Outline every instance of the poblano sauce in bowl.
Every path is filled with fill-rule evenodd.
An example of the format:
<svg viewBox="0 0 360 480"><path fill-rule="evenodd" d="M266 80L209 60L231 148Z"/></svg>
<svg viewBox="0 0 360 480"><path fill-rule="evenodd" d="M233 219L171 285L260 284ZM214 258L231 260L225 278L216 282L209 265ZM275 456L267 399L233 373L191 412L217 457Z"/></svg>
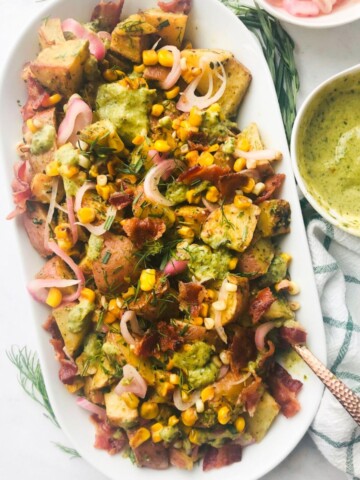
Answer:
<svg viewBox="0 0 360 480"><path fill-rule="evenodd" d="M293 165L299 186L310 203L321 215L336 226L355 235L360 236L360 67L356 66L333 77L321 85L308 97L299 113L294 127L292 141L292 153Z"/></svg>

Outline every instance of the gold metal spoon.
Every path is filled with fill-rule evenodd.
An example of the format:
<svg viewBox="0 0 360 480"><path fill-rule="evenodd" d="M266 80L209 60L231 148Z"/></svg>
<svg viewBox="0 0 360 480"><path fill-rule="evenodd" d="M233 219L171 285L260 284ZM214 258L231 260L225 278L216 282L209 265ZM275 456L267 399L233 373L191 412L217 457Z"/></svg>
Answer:
<svg viewBox="0 0 360 480"><path fill-rule="evenodd" d="M292 347L330 391L357 423L360 427L360 397L358 396L350 389L328 369L312 354L306 346L302 345L293 344Z"/></svg>

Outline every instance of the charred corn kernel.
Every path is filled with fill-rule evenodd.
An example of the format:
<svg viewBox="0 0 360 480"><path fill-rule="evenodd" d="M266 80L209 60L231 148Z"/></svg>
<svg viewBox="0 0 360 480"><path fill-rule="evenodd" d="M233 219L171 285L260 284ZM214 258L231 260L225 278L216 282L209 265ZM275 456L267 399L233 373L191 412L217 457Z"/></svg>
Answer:
<svg viewBox="0 0 360 480"><path fill-rule="evenodd" d="M198 431L194 429L192 429L189 434L189 440L192 444L199 445L200 445L200 436Z"/></svg>
<svg viewBox="0 0 360 480"><path fill-rule="evenodd" d="M221 107L218 103L214 103L214 104L210 106L207 110L208 112L219 113L221 112Z"/></svg>
<svg viewBox="0 0 360 480"><path fill-rule="evenodd" d="M80 154L78 158L79 165L83 168L87 170L90 168L91 164L89 158L88 158L84 155Z"/></svg>
<svg viewBox="0 0 360 480"><path fill-rule="evenodd" d="M59 174L59 166L60 166L58 162L54 160L55 161L51 161L46 167L46 175L51 176L58 176Z"/></svg>
<svg viewBox="0 0 360 480"><path fill-rule="evenodd" d="M201 316L193 318L192 323L194 325L198 326L202 326L204 322L204 320Z"/></svg>
<svg viewBox="0 0 360 480"><path fill-rule="evenodd" d="M182 423L186 426L190 427L193 426L196 422L198 418L198 416L196 411L194 408L190 408L181 413L181 417Z"/></svg>
<svg viewBox="0 0 360 480"><path fill-rule="evenodd" d="M124 401L129 408L132 409L136 409L138 406L140 401L139 400L139 399L134 393L130 392L126 392L121 395L121 396Z"/></svg>
<svg viewBox="0 0 360 480"><path fill-rule="evenodd" d="M236 269L238 262L238 258L236 257L234 257L230 259L229 264L229 270L231 271Z"/></svg>
<svg viewBox="0 0 360 480"><path fill-rule="evenodd" d="M131 174L123 174L121 177L122 180L126 181L131 184L133 185L137 183L137 177L135 175Z"/></svg>
<svg viewBox="0 0 360 480"><path fill-rule="evenodd" d="M225 406L224 406L220 408L217 415L218 421L221 425L225 425L229 422L231 417L231 413L229 407Z"/></svg>
<svg viewBox="0 0 360 480"><path fill-rule="evenodd" d="M57 93L58 94L54 94L48 98L44 100L43 99L42 106L45 107L54 106L62 100L62 96L61 95Z"/></svg>
<svg viewBox="0 0 360 480"><path fill-rule="evenodd" d="M96 212L94 208L90 207L83 207L78 210L77 215L79 219L80 222L85 224L90 223L91 223L95 220L96 216Z"/></svg>
<svg viewBox="0 0 360 480"><path fill-rule="evenodd" d="M166 91L165 94L166 98L170 100L174 99L179 95L180 91L180 87L178 85L170 90Z"/></svg>
<svg viewBox="0 0 360 480"><path fill-rule="evenodd" d="M189 227L185 226L184 226L179 229L178 230L178 234L183 238L193 238L195 235L194 231Z"/></svg>
<svg viewBox="0 0 360 480"><path fill-rule="evenodd" d="M51 289L50 287L46 300L46 304L53 308L57 307L61 304L62 300L62 294L60 290L58 288L52 287Z"/></svg>
<svg viewBox="0 0 360 480"><path fill-rule="evenodd" d="M65 223L64 224L60 224L55 227L54 232L57 239L68 239L69 237L69 225Z"/></svg>
<svg viewBox="0 0 360 480"><path fill-rule="evenodd" d="M118 165L118 161L116 160L112 160L108 162L107 163L107 168L109 175L114 176L116 175L116 166Z"/></svg>
<svg viewBox="0 0 360 480"><path fill-rule="evenodd" d="M123 299L127 300L135 295L136 290L134 286L130 286L126 292L122 294Z"/></svg>
<svg viewBox="0 0 360 480"><path fill-rule="evenodd" d="M218 202L220 195L218 189L214 186L212 186L208 188L208 189L205 197L207 201L214 203Z"/></svg>
<svg viewBox="0 0 360 480"><path fill-rule="evenodd" d="M115 82L117 79L118 81L118 77L117 72L111 69L106 69L103 74L103 77L106 81L111 82Z"/></svg>
<svg viewBox="0 0 360 480"><path fill-rule="evenodd" d="M205 303L202 303L200 306L200 312L199 312L201 317L206 317L208 313L209 307L209 305Z"/></svg>
<svg viewBox="0 0 360 480"><path fill-rule="evenodd" d="M213 399L215 395L215 388L212 386L206 386L201 392L200 396L202 401L205 402L206 402Z"/></svg>
<svg viewBox="0 0 360 480"><path fill-rule="evenodd" d="M158 152L162 153L166 153L170 151L171 149L171 148L167 141L163 140L158 140L154 142L154 147Z"/></svg>
<svg viewBox="0 0 360 480"><path fill-rule="evenodd" d="M179 423L179 419L174 415L170 417L168 421L168 426L174 426Z"/></svg>
<svg viewBox="0 0 360 480"><path fill-rule="evenodd" d="M170 374L170 375L169 379L171 384L175 385L179 385L180 381L180 379L179 375L175 374Z"/></svg>
<svg viewBox="0 0 360 480"><path fill-rule="evenodd" d="M161 65L165 67L172 67L174 62L174 58L172 53L169 51L165 49L162 49L158 51L158 61L160 64Z"/></svg>
<svg viewBox="0 0 360 480"><path fill-rule="evenodd" d="M195 407L197 412L199 413L203 413L205 409L204 402L203 403L202 399L198 399L197 401L196 399Z"/></svg>
<svg viewBox="0 0 360 480"><path fill-rule="evenodd" d="M246 168L246 159L241 157L235 161L233 168L235 172L239 172Z"/></svg>
<svg viewBox="0 0 360 480"><path fill-rule="evenodd" d="M253 178L249 178L247 184L248 185L243 186L242 189L244 193L251 193L253 190L255 186L255 180Z"/></svg>
<svg viewBox="0 0 360 480"><path fill-rule="evenodd" d="M286 253L281 253L280 256L288 265L291 262L292 258L292 256Z"/></svg>
<svg viewBox="0 0 360 480"><path fill-rule="evenodd" d="M219 356L221 361L224 365L229 365L230 363L230 356L228 351L222 351Z"/></svg>
<svg viewBox="0 0 360 480"><path fill-rule="evenodd" d="M79 172L79 168L75 166L66 165L62 165L59 169L59 173L63 176L67 178L71 178L78 174Z"/></svg>
<svg viewBox="0 0 360 480"><path fill-rule="evenodd" d="M143 291L147 292L151 291L155 287L156 279L156 270L154 269L146 269L141 272L140 281L140 289Z"/></svg>
<svg viewBox="0 0 360 480"><path fill-rule="evenodd" d="M195 166L198 162L199 156L199 152L196 150L194 150L187 153L185 157L188 162L190 166Z"/></svg>
<svg viewBox="0 0 360 480"><path fill-rule="evenodd" d="M202 123L202 119L203 120L201 111L196 107L192 107L192 108L189 115L189 121L190 125L196 127L200 127Z"/></svg>
<svg viewBox="0 0 360 480"><path fill-rule="evenodd" d="M251 147L250 143L246 137L242 136L237 140L237 149L247 152L250 151Z"/></svg>
<svg viewBox="0 0 360 480"><path fill-rule="evenodd" d="M151 114L156 117L160 117L164 111L164 106L160 104L154 104L152 107Z"/></svg>
<svg viewBox="0 0 360 480"><path fill-rule="evenodd" d="M139 64L141 65L135 65L133 69L135 71L133 72L139 73L143 73L145 69L145 65L143 64Z"/></svg>
<svg viewBox="0 0 360 480"><path fill-rule="evenodd" d="M96 165L92 165L89 171L89 175L94 178L98 176L98 167Z"/></svg>
<svg viewBox="0 0 360 480"><path fill-rule="evenodd" d="M215 291L211 289L207 289L206 292L207 297L211 300L215 299L216 295L216 292Z"/></svg>
<svg viewBox="0 0 360 480"><path fill-rule="evenodd" d="M115 322L117 319L116 315L112 312L106 312L105 316L104 317L104 323L109 325Z"/></svg>
<svg viewBox="0 0 360 480"><path fill-rule="evenodd" d="M265 184L263 182L259 182L257 183L256 183L252 191L253 194L257 196L261 194L265 189Z"/></svg>
<svg viewBox="0 0 360 480"><path fill-rule="evenodd" d="M217 356L213 356L212 359L211 358L213 364L215 365L219 368L221 368L222 364L222 363L219 357Z"/></svg>
<svg viewBox="0 0 360 480"><path fill-rule="evenodd" d="M208 150L209 152L214 153L212 152L216 152L218 151L220 147L219 144L214 144L210 146Z"/></svg>
<svg viewBox="0 0 360 480"><path fill-rule="evenodd" d="M91 303L94 303L95 301L96 296L94 291L88 288L83 288L80 293L80 298L84 299Z"/></svg>
<svg viewBox="0 0 360 480"><path fill-rule="evenodd" d="M201 197L201 196L195 189L191 189L186 192L186 198L189 204L196 204L200 203Z"/></svg>
<svg viewBox="0 0 360 480"><path fill-rule="evenodd" d="M136 135L132 141L132 144L136 146L139 146L140 145L144 142L145 138L144 136L140 135Z"/></svg>
<svg viewBox="0 0 360 480"><path fill-rule="evenodd" d="M110 195L110 187L107 185L103 186L99 185L96 185L96 190L99 195L106 201L109 199Z"/></svg>
<svg viewBox="0 0 360 480"><path fill-rule="evenodd" d="M199 165L204 166L211 166L214 162L214 157L210 152L206 151L201 154L198 161Z"/></svg>
<svg viewBox="0 0 360 480"><path fill-rule="evenodd" d="M145 427L141 427L141 428L137 430L133 437L130 439L129 443L132 448L137 448L149 439L151 435L150 431L146 428Z"/></svg>
<svg viewBox="0 0 360 480"><path fill-rule="evenodd" d="M175 386L173 385L169 382L164 382L157 387L156 390L159 396L164 397L166 397L173 393Z"/></svg>
<svg viewBox="0 0 360 480"><path fill-rule="evenodd" d="M34 123L33 119L28 119L26 122L26 124L28 128L32 133L36 133L39 129L39 127L37 127Z"/></svg>
<svg viewBox="0 0 360 480"><path fill-rule="evenodd" d="M238 418L235 422L235 426L236 430L240 433L244 431L246 423L245 424L245 419L242 417L238 417Z"/></svg>
<svg viewBox="0 0 360 480"><path fill-rule="evenodd" d="M108 308L109 312L110 312L117 317L118 317L122 312L118 305L118 299L114 298L109 301Z"/></svg>
<svg viewBox="0 0 360 480"><path fill-rule="evenodd" d="M212 305L215 311L224 311L226 308L226 302L223 300L219 300L215 302Z"/></svg>
<svg viewBox="0 0 360 480"><path fill-rule="evenodd" d="M210 317L206 317L204 320L204 324L206 329L208 330L212 330L214 327L215 323L214 319Z"/></svg>
<svg viewBox="0 0 360 480"><path fill-rule="evenodd" d="M157 64L158 62L158 55L156 51L154 50L144 50L142 54L143 62L144 65L147 66L153 66Z"/></svg>
<svg viewBox="0 0 360 480"><path fill-rule="evenodd" d="M153 402L145 402L141 405L140 410L140 416L145 419L147 420L151 420L155 418L156 418L159 413L159 408L157 403Z"/></svg>
<svg viewBox="0 0 360 480"><path fill-rule="evenodd" d="M236 195L234 198L234 205L239 209L245 209L250 207L252 203L251 199L248 198L248 197L241 195Z"/></svg>
<svg viewBox="0 0 360 480"><path fill-rule="evenodd" d="M301 307L300 303L295 301L291 301L293 302L289 302L289 306L292 311L296 311L300 309Z"/></svg>

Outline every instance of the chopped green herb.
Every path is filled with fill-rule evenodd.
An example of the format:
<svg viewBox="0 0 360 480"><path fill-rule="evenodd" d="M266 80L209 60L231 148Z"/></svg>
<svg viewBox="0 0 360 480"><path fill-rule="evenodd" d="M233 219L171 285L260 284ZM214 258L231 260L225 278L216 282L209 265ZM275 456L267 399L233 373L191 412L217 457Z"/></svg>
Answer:
<svg viewBox="0 0 360 480"><path fill-rule="evenodd" d="M106 251L102 260L102 264L107 264L109 260L111 257L111 253L110 251Z"/></svg>

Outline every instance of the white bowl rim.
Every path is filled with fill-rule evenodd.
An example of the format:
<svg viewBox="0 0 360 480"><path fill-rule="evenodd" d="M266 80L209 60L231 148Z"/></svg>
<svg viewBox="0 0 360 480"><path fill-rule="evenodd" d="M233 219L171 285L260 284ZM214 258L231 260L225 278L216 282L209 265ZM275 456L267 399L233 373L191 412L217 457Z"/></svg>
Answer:
<svg viewBox="0 0 360 480"><path fill-rule="evenodd" d="M359 63L332 76L323 82L310 93L303 103L297 114L294 124L292 132L290 149L291 151L291 160L294 173L298 185L305 197L314 209L324 218L330 223L342 230L355 236L360 237L360 228L348 227L343 225L328 213L328 212L314 197L308 190L299 169L296 149L297 145L299 130L306 111L317 95L338 79L342 78L349 74L360 73L360 63Z"/></svg>
<svg viewBox="0 0 360 480"><path fill-rule="evenodd" d="M352 11L350 14L339 20L336 14L331 13L327 15L323 15L316 17L300 17L294 16L272 5L266 0L257 0L257 3L269 13L279 20L301 27L312 29L322 29L333 28L357 21L360 17L360 5L353 5L352 10L356 10L358 6L358 13L354 15Z"/></svg>

